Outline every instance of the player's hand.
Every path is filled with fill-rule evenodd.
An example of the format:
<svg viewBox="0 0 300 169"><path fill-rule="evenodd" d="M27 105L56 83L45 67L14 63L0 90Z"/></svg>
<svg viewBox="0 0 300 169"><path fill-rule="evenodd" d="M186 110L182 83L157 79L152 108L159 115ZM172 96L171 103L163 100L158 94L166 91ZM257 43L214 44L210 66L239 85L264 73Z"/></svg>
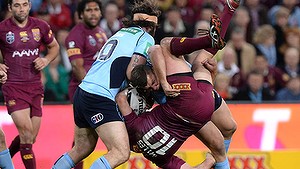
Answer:
<svg viewBox="0 0 300 169"><path fill-rule="evenodd" d="M161 85L163 89L166 96L173 97L178 97L176 96L180 95L180 90L176 89L173 89L171 85L168 83L162 83Z"/></svg>
<svg viewBox="0 0 300 169"><path fill-rule="evenodd" d="M47 58L43 58L39 57L37 58L33 61L35 68L36 69L40 71L46 67L49 63L49 60Z"/></svg>
<svg viewBox="0 0 300 169"><path fill-rule="evenodd" d="M6 72L5 72L1 70L0 73L0 83L4 84L5 83L7 79L7 75Z"/></svg>
<svg viewBox="0 0 300 169"><path fill-rule="evenodd" d="M217 73L217 63L216 59L212 58L208 58L210 59L207 59L203 61L202 62L203 66L211 72L212 76L215 76Z"/></svg>
<svg viewBox="0 0 300 169"><path fill-rule="evenodd" d="M6 64L1 64L0 62L0 71L5 71L3 72L7 73L7 69L8 69L10 68L5 65Z"/></svg>

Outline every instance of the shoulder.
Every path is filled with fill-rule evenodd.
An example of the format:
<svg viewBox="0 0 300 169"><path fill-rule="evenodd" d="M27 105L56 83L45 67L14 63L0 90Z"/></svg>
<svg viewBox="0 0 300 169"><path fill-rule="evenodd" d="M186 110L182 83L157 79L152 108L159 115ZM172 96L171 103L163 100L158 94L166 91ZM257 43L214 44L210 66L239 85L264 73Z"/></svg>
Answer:
<svg viewBox="0 0 300 169"><path fill-rule="evenodd" d="M41 19L32 17L28 17L28 20L34 24L41 26L42 25L49 26L49 24L45 21Z"/></svg>
<svg viewBox="0 0 300 169"><path fill-rule="evenodd" d="M76 36L82 36L84 34L85 30L85 28L83 24L81 23L76 24L71 30L70 29L69 35L72 34L70 35L74 34L72 35L76 34Z"/></svg>

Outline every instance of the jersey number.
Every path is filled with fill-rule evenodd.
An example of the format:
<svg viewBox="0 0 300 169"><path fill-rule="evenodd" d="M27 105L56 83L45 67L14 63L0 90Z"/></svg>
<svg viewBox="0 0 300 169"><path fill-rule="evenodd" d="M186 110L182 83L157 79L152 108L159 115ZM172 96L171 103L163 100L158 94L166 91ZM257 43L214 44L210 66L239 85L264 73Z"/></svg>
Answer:
<svg viewBox="0 0 300 169"><path fill-rule="evenodd" d="M101 50L98 55L97 59L101 61L104 61L110 58L112 54L118 43L118 41L116 40L110 40L110 41L106 43L106 44Z"/></svg>
<svg viewBox="0 0 300 169"><path fill-rule="evenodd" d="M144 135L142 139L144 142L150 149L154 150L159 149L155 152L160 155L165 155L167 150L168 150L178 141L174 138L172 138L167 144L163 146L163 144L164 144L169 140L170 136L167 132L165 132L160 126L156 126L153 128ZM149 141L153 135L160 133L164 136L159 140L159 141L153 144Z"/></svg>

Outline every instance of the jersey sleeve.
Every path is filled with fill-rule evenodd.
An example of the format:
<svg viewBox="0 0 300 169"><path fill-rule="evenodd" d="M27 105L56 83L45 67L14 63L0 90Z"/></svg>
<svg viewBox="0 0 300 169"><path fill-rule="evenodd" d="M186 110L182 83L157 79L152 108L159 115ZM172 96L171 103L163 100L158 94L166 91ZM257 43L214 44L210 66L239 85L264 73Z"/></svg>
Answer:
<svg viewBox="0 0 300 169"><path fill-rule="evenodd" d="M150 46L153 46L155 42L153 37L149 34L148 33L144 33L141 37L137 44L136 48L135 49L134 54L138 54L145 57L148 61L149 58L148 53L148 49L149 51Z"/></svg>
<svg viewBox="0 0 300 169"><path fill-rule="evenodd" d="M78 58L83 58L82 51L83 53L84 39L81 35L83 33L80 33L76 31L71 31L66 39L65 44L65 45L67 49L67 53L70 61L71 61Z"/></svg>
<svg viewBox="0 0 300 169"><path fill-rule="evenodd" d="M43 21L42 22L41 20L40 25L42 32L42 36L43 40L42 38L43 43L48 45L49 44L54 40L54 36L49 24Z"/></svg>

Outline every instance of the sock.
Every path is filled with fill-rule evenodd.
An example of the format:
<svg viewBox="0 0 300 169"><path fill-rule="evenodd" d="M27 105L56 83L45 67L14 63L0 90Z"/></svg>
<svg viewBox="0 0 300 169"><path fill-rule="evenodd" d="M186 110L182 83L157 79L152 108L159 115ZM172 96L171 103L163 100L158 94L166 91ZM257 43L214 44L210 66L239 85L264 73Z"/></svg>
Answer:
<svg viewBox="0 0 300 169"><path fill-rule="evenodd" d="M14 169L14 168L10 154L8 149L1 151L0 154L0 168L10 169Z"/></svg>
<svg viewBox="0 0 300 169"><path fill-rule="evenodd" d="M91 169L111 169L111 167L109 163L105 158L103 155L102 157L97 159L92 165L90 168Z"/></svg>
<svg viewBox="0 0 300 169"><path fill-rule="evenodd" d="M171 41L170 46L171 54L175 55L176 56L180 56L185 54L189 54L193 52L201 49L210 48L212 47L212 43L210 38L208 35L206 36L195 38L185 38L173 37Z"/></svg>
<svg viewBox="0 0 300 169"><path fill-rule="evenodd" d="M230 169L228 158L226 158L226 160L222 162L217 162L214 167L214 169Z"/></svg>
<svg viewBox="0 0 300 169"><path fill-rule="evenodd" d="M231 141L231 139L227 140L224 140L225 148L227 154Z"/></svg>
<svg viewBox="0 0 300 169"><path fill-rule="evenodd" d="M64 154L56 161L52 167L52 169L70 169L74 167L75 165L73 161L69 155L67 154L69 153L66 153Z"/></svg>
<svg viewBox="0 0 300 169"><path fill-rule="evenodd" d="M76 165L74 168L75 169L83 169L83 161L81 161L77 164Z"/></svg>
<svg viewBox="0 0 300 169"><path fill-rule="evenodd" d="M24 165L26 169L36 169L36 162L34 154L32 148L32 144L20 144L20 151L22 160Z"/></svg>
<svg viewBox="0 0 300 169"><path fill-rule="evenodd" d="M226 6L225 4L224 9L222 15L220 19L222 21L222 25L221 36L223 39L225 36L229 25L232 17L233 17L234 12L230 10L230 9L227 4ZM218 49L210 48L206 49L204 49L213 55L215 55L218 51Z"/></svg>
<svg viewBox="0 0 300 169"><path fill-rule="evenodd" d="M12 140L10 147L9 145L10 155L12 158L20 149L20 139L19 135L15 137L13 141Z"/></svg>

